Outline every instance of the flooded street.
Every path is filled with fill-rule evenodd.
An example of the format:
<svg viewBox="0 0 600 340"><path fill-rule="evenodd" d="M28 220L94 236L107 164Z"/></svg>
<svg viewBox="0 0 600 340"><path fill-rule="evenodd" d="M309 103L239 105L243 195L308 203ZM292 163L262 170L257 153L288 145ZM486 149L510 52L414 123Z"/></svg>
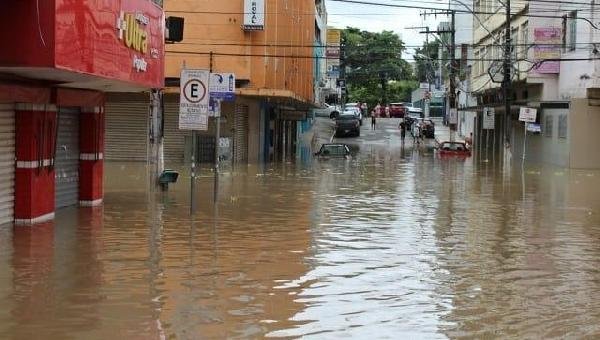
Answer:
<svg viewBox="0 0 600 340"><path fill-rule="evenodd" d="M184 173L166 195L148 198L145 188L145 168L142 164L110 163L106 164L106 195L103 207L91 209L69 208L57 211L56 221L31 228L9 226L0 228L0 339L98 339L115 338L138 339L208 339L282 337L333 338L575 338L600 336L600 172L566 170L533 164L504 173L498 165L470 159L441 159L431 150L415 148L410 144L401 149L394 123L381 121L378 132L370 132L365 125L361 139L347 139L355 156L350 160L332 159L244 168L221 176L218 206L212 203L213 178L209 171L203 171L198 181L199 206L193 219L189 214L189 180Z"/></svg>

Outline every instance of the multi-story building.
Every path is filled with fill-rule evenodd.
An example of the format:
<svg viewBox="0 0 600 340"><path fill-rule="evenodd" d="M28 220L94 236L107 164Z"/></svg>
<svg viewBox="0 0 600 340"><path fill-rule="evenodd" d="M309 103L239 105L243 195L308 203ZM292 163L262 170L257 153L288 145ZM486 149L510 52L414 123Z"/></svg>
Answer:
<svg viewBox="0 0 600 340"><path fill-rule="evenodd" d="M479 113L483 107L494 107L496 114L496 143L502 143L502 131L509 130L510 141L509 146L513 157L520 157L523 153L524 124L517 121L520 107L529 107L538 109L538 122L541 126L541 133L532 134L526 144L526 159L575 168L600 168L600 155L590 155L588 149L597 141L593 130L600 122L593 113L597 110L595 98L599 86L597 52L594 42L598 40L598 30L590 24L599 13L592 0L589 5L573 4L566 2L512 2L511 27L512 102L511 113L512 118L509 129L505 129L503 98L500 84L491 79L501 80L504 38L505 12L500 1L475 0L474 11L480 13L473 24L474 62L471 77L471 86L477 97Z"/></svg>
<svg viewBox="0 0 600 340"><path fill-rule="evenodd" d="M473 63L473 50L472 46L473 38L473 14L465 12L473 8L473 0L465 0L461 1L452 1L450 5L452 10L456 10L454 27L455 31L455 57L457 61L457 93L458 121L457 130L460 136L465 137L469 137L474 131L476 112L466 109L477 105L476 99L472 93L473 89L471 85L471 74Z"/></svg>
<svg viewBox="0 0 600 340"><path fill-rule="evenodd" d="M166 46L166 56L164 110L164 156L167 162L182 164L192 152L192 133L178 129L179 78L182 68L212 70L216 72L233 72L236 77L236 98L234 102L224 102L222 108L221 131L222 145L229 146L231 161L240 164L262 162L291 157L295 154L299 121L304 121L310 108L314 105L315 89L315 79L314 45L316 37L315 16L321 1L309 0L284 1L280 0L207 0L200 2L180 0L164 1L166 15L183 17L185 21L183 41ZM109 159L126 160L145 160L146 154L132 151L144 149L147 140L127 132L146 129L146 123L138 118L137 112L147 109L147 98L116 95L109 97L108 123L115 127L120 126L120 131L107 138L107 151ZM215 120L210 119L208 131L199 131L197 159L203 162L212 162L214 158L215 140Z"/></svg>
<svg viewBox="0 0 600 340"><path fill-rule="evenodd" d="M0 17L0 114L0 223L30 224L52 219L56 208L79 204L87 206L100 204L103 198L104 120L105 92L138 92L163 87L164 75L164 14L159 1L140 0L122 1L90 1L46 0L42 1L17 1L3 2ZM141 117L146 122L147 111Z"/></svg>

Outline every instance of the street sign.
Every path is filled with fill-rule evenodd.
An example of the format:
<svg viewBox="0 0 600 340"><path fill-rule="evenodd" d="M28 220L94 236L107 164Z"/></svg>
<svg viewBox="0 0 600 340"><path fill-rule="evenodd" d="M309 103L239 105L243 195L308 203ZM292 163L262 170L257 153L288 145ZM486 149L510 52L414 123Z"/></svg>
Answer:
<svg viewBox="0 0 600 340"><path fill-rule="evenodd" d="M423 83L423 82L419 84L419 87L420 89L429 90L430 86L430 84L428 83Z"/></svg>
<svg viewBox="0 0 600 340"><path fill-rule="evenodd" d="M535 133L541 133L541 125L539 124L531 123L527 123L527 131Z"/></svg>
<svg viewBox="0 0 600 340"><path fill-rule="evenodd" d="M181 73L180 82L180 97L179 120L179 129L184 130L208 130L208 113L209 95L208 91L209 75L209 71L205 70L182 69Z"/></svg>
<svg viewBox="0 0 600 340"><path fill-rule="evenodd" d="M449 124L458 124L458 110L455 108L451 108L449 114Z"/></svg>
<svg viewBox="0 0 600 340"><path fill-rule="evenodd" d="M220 117L221 115L221 101L216 98L212 97L211 96L209 103L209 117Z"/></svg>
<svg viewBox="0 0 600 340"><path fill-rule="evenodd" d="M526 107L520 107L519 121L535 123L537 118L537 109L530 108Z"/></svg>
<svg viewBox="0 0 600 340"><path fill-rule="evenodd" d="M495 128L495 112L494 108L487 107L483 107L483 117L482 121L483 129L486 130L494 130Z"/></svg>
<svg viewBox="0 0 600 340"><path fill-rule="evenodd" d="M232 73L210 73L210 81L209 92L211 97L219 99L226 101L235 101L235 75Z"/></svg>

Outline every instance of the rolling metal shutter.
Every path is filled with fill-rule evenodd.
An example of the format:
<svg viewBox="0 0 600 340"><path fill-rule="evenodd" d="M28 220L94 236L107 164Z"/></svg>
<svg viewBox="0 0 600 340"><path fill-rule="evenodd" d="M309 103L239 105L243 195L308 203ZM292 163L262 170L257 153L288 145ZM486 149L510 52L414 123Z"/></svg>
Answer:
<svg viewBox="0 0 600 340"><path fill-rule="evenodd" d="M185 136L191 136L191 132L186 130L179 130L178 120L179 120L179 102L164 102L164 139L163 143L164 151L164 157L166 162L180 163L184 163L185 143Z"/></svg>
<svg viewBox="0 0 600 340"><path fill-rule="evenodd" d="M58 115L58 132L56 145L55 172L55 205L57 209L78 204L79 190L79 159L80 155L79 148L79 114L78 110L60 108Z"/></svg>
<svg viewBox="0 0 600 340"><path fill-rule="evenodd" d="M235 108L234 123L233 154L233 159L234 163L242 163L247 162L248 158L248 113L249 109L247 105L236 105Z"/></svg>
<svg viewBox="0 0 600 340"><path fill-rule="evenodd" d="M105 151L105 160L128 161L146 161L147 157L147 145L149 106L149 101L110 101L110 98L105 105L106 132Z"/></svg>
<svg viewBox="0 0 600 340"><path fill-rule="evenodd" d="M14 214L14 192L15 170L15 116L13 104L0 104L0 224L12 223Z"/></svg>

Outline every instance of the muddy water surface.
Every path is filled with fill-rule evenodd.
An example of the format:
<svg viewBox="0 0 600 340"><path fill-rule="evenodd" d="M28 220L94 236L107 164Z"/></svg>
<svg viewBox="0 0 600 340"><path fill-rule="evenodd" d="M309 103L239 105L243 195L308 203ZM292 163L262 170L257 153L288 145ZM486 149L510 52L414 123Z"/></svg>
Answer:
<svg viewBox="0 0 600 340"><path fill-rule="evenodd" d="M92 209L66 209L58 211L56 221L31 228L0 228L0 338L30 339L109 338L147 339L158 338L202 339L282 337L347 338L460 338L505 337L532 338L600 336L600 173L531 166L504 174L489 164L436 158L433 154L381 144L354 146L355 158L253 168L221 176L219 205L212 205L212 176L205 170L198 182L199 210L192 219L189 214L189 184L184 175L167 195L147 198L143 165L107 163L107 192L104 207Z"/></svg>

